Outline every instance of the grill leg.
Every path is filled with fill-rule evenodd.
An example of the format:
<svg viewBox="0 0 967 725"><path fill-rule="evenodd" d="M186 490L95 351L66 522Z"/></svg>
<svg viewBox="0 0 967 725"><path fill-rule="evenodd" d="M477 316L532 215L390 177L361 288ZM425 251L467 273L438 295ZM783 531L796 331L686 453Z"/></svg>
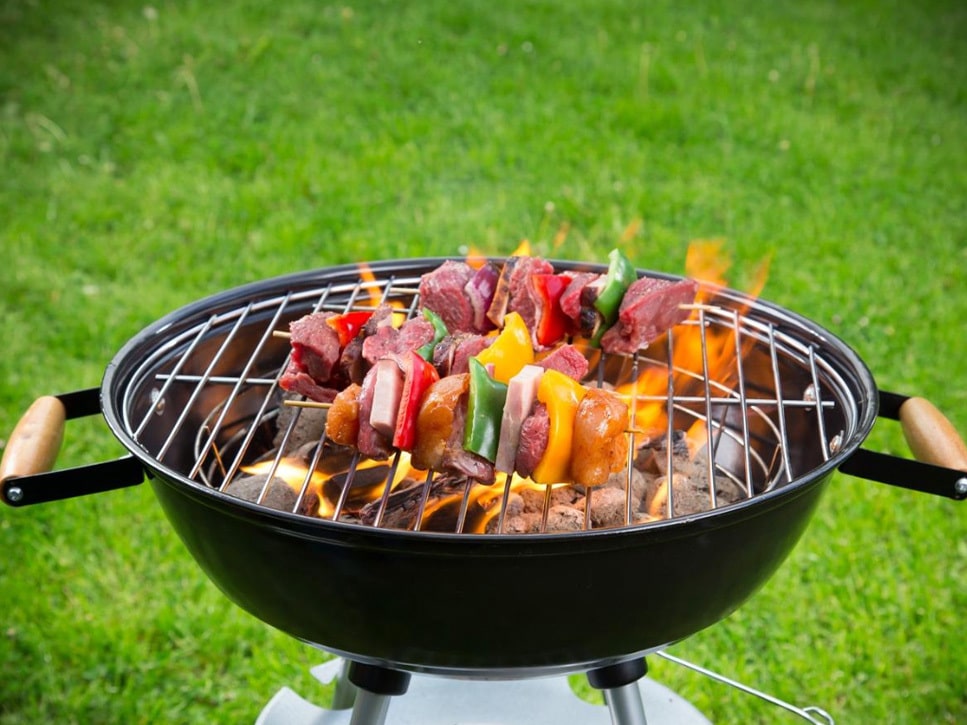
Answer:
<svg viewBox="0 0 967 725"><path fill-rule="evenodd" d="M356 687L349 679L349 674L350 662L343 659L338 676L335 681L332 703L332 710L346 710L352 708L356 697Z"/></svg>
<svg viewBox="0 0 967 725"><path fill-rule="evenodd" d="M645 661L641 659L608 666L589 671L586 675L591 686L602 691L611 716L612 725L647 725L641 693L636 682L647 673L647 667Z"/></svg>
<svg viewBox="0 0 967 725"><path fill-rule="evenodd" d="M384 725L387 716L391 695L379 695L363 690L357 692L351 716L350 725Z"/></svg>
<svg viewBox="0 0 967 725"><path fill-rule="evenodd" d="M387 715L391 697L405 693L409 685L410 674L382 667L351 662L348 669L348 680L357 687L350 725L384 725Z"/></svg>

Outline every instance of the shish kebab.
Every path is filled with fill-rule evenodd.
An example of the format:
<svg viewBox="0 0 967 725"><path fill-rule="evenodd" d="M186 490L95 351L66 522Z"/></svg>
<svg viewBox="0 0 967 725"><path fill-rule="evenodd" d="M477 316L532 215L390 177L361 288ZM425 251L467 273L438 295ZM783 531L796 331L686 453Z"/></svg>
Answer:
<svg viewBox="0 0 967 725"><path fill-rule="evenodd" d="M550 262L535 256L512 256L499 265L489 261L477 269L451 259L420 278L418 315L394 326L394 308L384 303L371 310L312 313L290 323L291 357L279 383L283 389L331 406L326 421L326 437L336 444L353 446L364 456L382 461L395 449L409 452L415 468L463 474L485 484L495 481L496 472L515 473L541 483L603 484L611 473L622 469L628 452L628 405L609 390L581 385L590 363L572 342L579 341L610 354L632 354L686 318L699 286L695 281L639 277L629 259L617 249L610 252L608 272L556 272Z"/></svg>

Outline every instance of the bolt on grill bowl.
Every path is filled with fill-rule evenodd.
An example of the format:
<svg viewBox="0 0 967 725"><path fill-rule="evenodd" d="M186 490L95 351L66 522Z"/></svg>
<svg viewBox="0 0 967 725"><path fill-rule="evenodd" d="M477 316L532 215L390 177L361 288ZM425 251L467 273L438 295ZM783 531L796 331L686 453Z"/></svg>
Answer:
<svg viewBox="0 0 967 725"><path fill-rule="evenodd" d="M588 382L630 389L633 420L654 411L669 442L676 430L697 428L707 467L707 511L681 512L670 485L662 520L637 520L629 496L622 524L596 529L587 514L580 530L558 534L466 533L470 481L466 485L451 531L424 530L425 496L408 530L383 526L391 489L383 484L372 523L343 520L346 494L356 477L365 477L360 460L325 445L314 446L302 483L282 511L269 505L268 484L249 502L227 492L252 462L267 456L270 480L281 464L299 413L280 426L281 394L277 383L290 346L272 333L313 310L345 311L388 301L410 316L418 309L418 280L444 260L422 259L337 267L255 283L197 302L162 319L133 338L109 364L100 390L60 396L68 418L100 411L131 456L73 471L2 477L5 501L20 505L139 483L145 473L174 528L210 578L237 604L279 629L357 662L427 672L493 676L566 672L623 662L688 636L728 615L766 581L798 540L834 469L959 499L967 495L965 474L942 466L894 458L860 448L882 406L895 418L903 397L878 392L866 366L842 341L800 316L729 290L719 290L663 340L633 356L596 359ZM325 519L309 509L313 473L343 471L341 494ZM719 479L744 492L740 501L718 501ZM492 503L501 533L509 486ZM397 455L378 475L388 482L403 463ZM688 344L699 350L685 366L679 352ZM597 268L555 261L557 270ZM722 369L715 362L724 353L736 362ZM575 637L576 623L594 620Z"/></svg>

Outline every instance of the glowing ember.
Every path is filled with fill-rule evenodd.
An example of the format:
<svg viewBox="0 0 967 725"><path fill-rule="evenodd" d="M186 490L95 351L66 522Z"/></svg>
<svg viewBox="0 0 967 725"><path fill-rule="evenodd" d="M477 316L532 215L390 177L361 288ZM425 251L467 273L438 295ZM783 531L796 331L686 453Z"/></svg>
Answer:
<svg viewBox="0 0 967 725"><path fill-rule="evenodd" d="M298 495L304 490L318 498L319 504L314 514L322 518L332 518L335 513L339 495L333 496L329 490L332 486L338 493L346 483L346 471L334 474L311 470L302 460L293 458L282 458L277 462L270 460L242 467L241 471L250 476L271 475L283 481ZM360 459L355 469L352 497L354 505L360 505L380 499L385 489L387 476L385 462L366 459ZM409 478L426 477L409 465L409 453L400 452L399 462L390 485L391 492ZM376 480L370 484L368 472L377 473Z"/></svg>
<svg viewBox="0 0 967 725"><path fill-rule="evenodd" d="M319 499L319 509L316 513L320 516L332 515L330 510L327 515L326 510L325 499L320 495L320 488L326 476L317 472L310 472L307 466L297 459L282 458L278 461L263 461L240 469L249 476L264 476L283 481L297 496L304 491L312 494Z"/></svg>

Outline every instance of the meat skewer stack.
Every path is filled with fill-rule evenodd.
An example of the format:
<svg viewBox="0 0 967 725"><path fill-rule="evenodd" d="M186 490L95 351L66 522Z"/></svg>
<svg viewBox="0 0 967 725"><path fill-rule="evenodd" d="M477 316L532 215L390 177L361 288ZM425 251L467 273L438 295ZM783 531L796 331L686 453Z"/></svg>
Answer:
<svg viewBox="0 0 967 725"><path fill-rule="evenodd" d="M325 433L335 443L354 447L364 456L383 461L395 450L409 451L414 467L463 475L485 484L493 483L497 472L514 473L541 483L572 483L595 487L624 466L628 451L628 406L613 392L580 384L588 373L589 361L571 341L579 341L610 354L631 355L686 318L698 288L696 281L639 277L627 257L614 249L607 273L573 272L558 274L547 260L530 256L509 257L501 266L489 261L476 270L463 262L447 261L422 277L419 287L419 313L396 327L390 305L342 314L316 312L290 323L292 355L279 383L286 390L330 406Z"/></svg>

